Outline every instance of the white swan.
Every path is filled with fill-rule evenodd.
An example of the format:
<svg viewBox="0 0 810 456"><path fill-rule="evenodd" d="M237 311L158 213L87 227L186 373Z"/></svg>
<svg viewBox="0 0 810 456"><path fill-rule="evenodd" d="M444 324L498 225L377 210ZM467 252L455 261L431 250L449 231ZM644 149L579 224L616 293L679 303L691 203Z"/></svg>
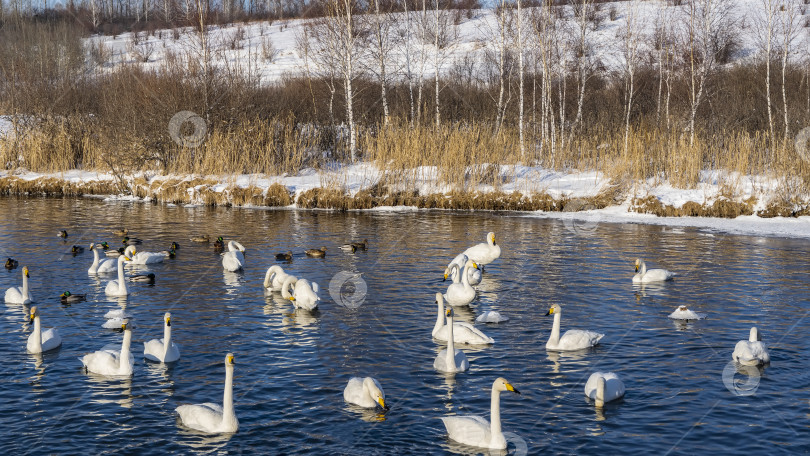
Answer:
<svg viewBox="0 0 810 456"><path fill-rule="evenodd" d="M30 292L28 281L29 277L29 271L26 265L22 270L22 287L12 287L6 290L5 295L5 302L15 304L28 304L34 302L33 298Z"/></svg>
<svg viewBox="0 0 810 456"><path fill-rule="evenodd" d="M481 243L469 248L463 252L466 255L472 260L481 265L486 265L491 263L499 258L501 253L501 249L499 245L496 244L495 236L495 232L489 232L486 239L487 243Z"/></svg>
<svg viewBox="0 0 810 456"><path fill-rule="evenodd" d="M140 251L139 253L134 245L129 245L123 254L130 259L126 263L133 264L142 265L158 263L162 263L166 256L162 253Z"/></svg>
<svg viewBox="0 0 810 456"><path fill-rule="evenodd" d="M601 407L606 403L620 398L625 395L625 386L619 377L613 372L604 373L600 372L594 372L588 379L584 388L584 392L587 397L594 400L597 407Z"/></svg>
<svg viewBox="0 0 810 456"><path fill-rule="evenodd" d="M266 295L274 291L281 291L284 283L288 277L293 277L287 273L279 265L274 265L267 270L264 281L263 286Z"/></svg>
<svg viewBox="0 0 810 456"><path fill-rule="evenodd" d="M344 400L349 403L357 405L366 408L374 408L378 405L386 411L388 408L385 403L385 394L381 386L377 380L371 377L359 378L361 377L352 377L349 381L343 392Z"/></svg>
<svg viewBox="0 0 810 456"><path fill-rule="evenodd" d="M475 319L477 323L498 323L508 321L508 317L502 315L496 311L485 311Z"/></svg>
<svg viewBox="0 0 810 456"><path fill-rule="evenodd" d="M166 312L164 316L164 337L161 339L153 339L144 343L144 357L150 360L165 363L177 361L180 357L179 347L172 342L171 317L170 312Z"/></svg>
<svg viewBox="0 0 810 456"><path fill-rule="evenodd" d="M110 296L127 296L128 292L126 284L126 279L124 273L124 262L130 259L126 255L122 255L117 258L118 275L118 279L109 281L105 289L105 293Z"/></svg>
<svg viewBox="0 0 810 456"><path fill-rule="evenodd" d="M107 345L98 351L91 353L85 355L79 359L85 367L86 371L107 376L128 376L133 374L134 358L130 350L132 331L130 326L126 320L121 326L124 332L123 341L120 348L114 344Z"/></svg>
<svg viewBox="0 0 810 456"><path fill-rule="evenodd" d="M643 283L658 282L670 280L675 276L675 274L665 269L653 269L647 270L645 262L638 257L635 261L635 269L636 273L632 279L633 283Z"/></svg>
<svg viewBox="0 0 810 456"><path fill-rule="evenodd" d="M31 307L30 323L34 323L34 330L29 336L27 343L27 350L31 353L41 353L58 348L62 343L61 337L55 328L51 328L43 332L41 327L40 316L37 306Z"/></svg>
<svg viewBox="0 0 810 456"><path fill-rule="evenodd" d="M235 413L233 401L233 385L234 355L228 352L225 359L226 375L223 401L223 405L208 403L189 405L182 405L176 408L183 425L189 428L208 433L235 433L238 428L238 421Z"/></svg>
<svg viewBox="0 0 810 456"><path fill-rule="evenodd" d="M507 443L502 431L500 415L500 391L511 391L519 395L521 393L504 378L499 378L494 381L491 392L491 416L489 421L482 417L473 415L455 416L449 416L441 418L451 439L463 444L478 447L496 449L507 449Z"/></svg>
<svg viewBox="0 0 810 456"><path fill-rule="evenodd" d="M91 266L88 270L88 274L94 274L101 273L114 272L117 267L117 263L115 259L109 258L100 259L99 248L100 250L101 246L94 243L90 245L90 249L93 253L94 257L94 260Z"/></svg>
<svg viewBox="0 0 810 456"><path fill-rule="evenodd" d="M231 272L235 272L243 269L245 263L245 259L244 255L245 249L238 241L229 241L228 246L229 251L222 254L222 264L224 269Z"/></svg>
<svg viewBox="0 0 810 456"><path fill-rule="evenodd" d="M317 309L320 298L317 294L319 290L318 284L313 282L311 285L307 279L299 279L289 275L282 285L282 297L291 301L295 307L310 311ZM290 291L291 287L293 291L291 295Z"/></svg>
<svg viewBox="0 0 810 456"><path fill-rule="evenodd" d="M580 350L591 347L599 343L604 334L586 330L568 330L560 337L561 306L554 303L546 315L553 315L554 319L551 333L546 345L547 350L568 351Z"/></svg>
<svg viewBox="0 0 810 456"><path fill-rule="evenodd" d="M453 338L455 343L466 344L493 344L494 340L470 324L465 322L455 322L453 325ZM448 325L446 324L445 309L443 298L441 293L436 293L436 303L438 307L437 319L432 332L434 338L441 341L448 341Z"/></svg>
<svg viewBox="0 0 810 456"><path fill-rule="evenodd" d="M450 262L445 270L445 280L449 275L455 282L456 274L458 274L458 270L450 268L455 264L458 265L459 269L464 268L466 263L469 259L467 255L461 253ZM469 274L468 280L471 285L476 285L480 283L482 279L482 273L480 269L476 268L472 268L465 271Z"/></svg>
<svg viewBox="0 0 810 456"><path fill-rule="evenodd" d="M770 363L770 357L767 349L761 341L761 335L756 327L752 327L749 336L749 340L742 340L737 343L731 357L740 364L756 366Z"/></svg>
<svg viewBox="0 0 810 456"><path fill-rule="evenodd" d="M449 307L446 311L447 325L449 333L447 340L448 344L446 349L440 351L434 361L434 368L440 372L451 373L462 372L469 369L469 363L463 351L454 347L454 337L453 310Z"/></svg>
<svg viewBox="0 0 810 456"><path fill-rule="evenodd" d="M706 313L701 313L695 312L687 308L687 306L680 306L668 316L670 319L683 320L698 320L702 319L706 317Z"/></svg>
<svg viewBox="0 0 810 456"><path fill-rule="evenodd" d="M476 268L477 266L473 260L468 260L465 264L464 269L454 277L454 282L448 288L444 296L445 300L451 305L456 306L467 305L475 299L476 291L469 283L469 275L465 272L469 267ZM450 270L458 270L458 265L453 264Z"/></svg>

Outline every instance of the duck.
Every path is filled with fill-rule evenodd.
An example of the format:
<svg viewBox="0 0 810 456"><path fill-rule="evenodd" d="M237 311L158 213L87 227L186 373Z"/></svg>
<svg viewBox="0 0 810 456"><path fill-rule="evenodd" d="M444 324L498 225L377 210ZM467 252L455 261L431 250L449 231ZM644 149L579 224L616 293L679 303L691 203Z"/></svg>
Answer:
<svg viewBox="0 0 810 456"><path fill-rule="evenodd" d="M441 418L448 433L449 438L460 443L471 446L493 449L507 449L507 442L502 431L500 413L500 392L509 391L519 395L519 391L505 379L499 376L493 383L491 391L491 409L490 422L482 417L473 415L449 416Z"/></svg>
<svg viewBox="0 0 810 456"><path fill-rule="evenodd" d="M733 360L743 365L756 366L770 364L770 358L768 350L761 341L761 335L756 327L751 327L749 334L749 340L738 340L732 355Z"/></svg>
<svg viewBox="0 0 810 456"><path fill-rule="evenodd" d="M60 295L60 299L62 303L72 303L84 301L86 300L86 294L73 294L69 291L65 291L64 293Z"/></svg>
<svg viewBox="0 0 810 456"><path fill-rule="evenodd" d="M465 322L455 322L453 325L453 334L454 342L461 344L475 344L480 345L493 344L494 340L473 326ZM436 293L436 303L438 307L437 319L432 332L434 338L441 341L448 341L448 335L449 329L446 323L444 300L441 293Z"/></svg>
<svg viewBox="0 0 810 456"><path fill-rule="evenodd" d="M226 246L223 237L219 236L215 241L213 245L215 252L223 252Z"/></svg>
<svg viewBox="0 0 810 456"><path fill-rule="evenodd" d="M111 231L115 236L118 236L125 237L128 235L129 231L128 229L124 228L118 228L120 229L115 229Z"/></svg>
<svg viewBox="0 0 810 456"><path fill-rule="evenodd" d="M285 253L277 253L275 256L276 260L283 261L292 261L293 257L292 253L293 252L289 251Z"/></svg>
<svg viewBox="0 0 810 456"><path fill-rule="evenodd" d="M180 245L176 242L171 242L170 246L170 250L178 250L180 249Z"/></svg>
<svg viewBox="0 0 810 456"><path fill-rule="evenodd" d="M117 261L111 258L100 259L99 250L100 245L94 243L90 245L90 249L94 255L94 260L91 266L88 270L88 274L92 274L112 272L116 270L117 266Z"/></svg>
<svg viewBox="0 0 810 456"><path fill-rule="evenodd" d="M274 265L267 270L263 284L265 294L269 294L275 291L281 291L284 283L287 278L292 276L284 271L280 266Z"/></svg>
<svg viewBox="0 0 810 456"><path fill-rule="evenodd" d="M99 244L105 252L110 249L110 248L109 244L105 241Z"/></svg>
<svg viewBox="0 0 810 456"><path fill-rule="evenodd" d="M11 270L17 268L19 264L19 262L9 257L6 261L5 263L5 267L7 270Z"/></svg>
<svg viewBox="0 0 810 456"><path fill-rule="evenodd" d="M153 339L144 343L144 357L149 360L158 362L167 363L177 361L180 357L179 347L172 342L171 312L164 313L164 335L162 339Z"/></svg>
<svg viewBox="0 0 810 456"><path fill-rule="evenodd" d="M323 247L319 249L309 249L305 251L306 255L310 257L317 258L321 258L325 257L327 248Z"/></svg>
<svg viewBox="0 0 810 456"><path fill-rule="evenodd" d="M175 409L183 425L188 428L207 433L235 433L238 429L238 420L235 414L233 399L233 385L234 357L232 353L228 353L225 359L226 375L223 402L222 407L218 404L210 403L187 405L181 405Z"/></svg>
<svg viewBox="0 0 810 456"><path fill-rule="evenodd" d="M31 292L30 292L28 280L30 276L27 265L22 270L22 287L12 287L6 290L5 295L5 302L15 304L28 304L34 302Z"/></svg>
<svg viewBox="0 0 810 456"><path fill-rule="evenodd" d="M176 258L176 254L175 247L174 249L173 247L166 251L161 251L157 253L161 254L164 258L174 259Z"/></svg>
<svg viewBox="0 0 810 456"><path fill-rule="evenodd" d="M162 263L165 257L162 253L154 252L137 251L137 249L134 245L130 245L125 249L124 256L128 258L128 263L140 265Z"/></svg>
<svg viewBox="0 0 810 456"><path fill-rule="evenodd" d="M129 282L138 282L151 284L155 284L155 273L147 273L145 274L136 274L129 277Z"/></svg>
<svg viewBox="0 0 810 456"><path fill-rule="evenodd" d="M200 236L194 236L190 238L190 241L200 243L209 243L211 238L207 235L202 235Z"/></svg>
<svg viewBox="0 0 810 456"><path fill-rule="evenodd" d="M27 342L27 351L30 353L43 353L57 348L61 346L62 342L61 338L58 332L55 328L50 328L43 332L41 327L40 314L37 306L32 306L29 323L34 325L34 330L29 336Z"/></svg>
<svg viewBox="0 0 810 456"><path fill-rule="evenodd" d="M706 314L702 313L698 313L691 310L685 305L681 305L667 317L671 319L682 320L699 320L705 318Z"/></svg>
<svg viewBox="0 0 810 456"><path fill-rule="evenodd" d="M345 402L365 408L375 408L379 406L384 410L389 409L385 402L385 394L379 382L372 377L352 377L344 389L343 395Z"/></svg>
<svg viewBox="0 0 810 456"><path fill-rule="evenodd" d="M123 255L125 251L125 247L119 247L121 248L106 250L105 252L106 256L112 258L116 258L121 255Z"/></svg>
<svg viewBox="0 0 810 456"><path fill-rule="evenodd" d="M499 245L497 245L494 231L487 234L486 243L480 243L465 250L463 254L467 255L470 259L483 266L492 263L500 257L501 249Z"/></svg>
<svg viewBox="0 0 810 456"><path fill-rule="evenodd" d="M567 331L560 337L561 306L558 304L553 304L546 315L553 315L554 318L551 333L546 345L546 350L563 351L572 351L585 349L597 345L604 335L593 331L572 329Z"/></svg>
<svg viewBox="0 0 810 456"><path fill-rule="evenodd" d="M125 261L131 261L125 254L118 257L117 263L118 279L109 281L105 289L105 293L110 296L127 296L128 294L124 272L124 265Z"/></svg>
<svg viewBox="0 0 810 456"><path fill-rule="evenodd" d="M293 276L289 276L283 283L281 291L282 297L291 301L296 308L312 311L317 309L320 298L317 294L320 289L317 283L311 283L306 279L298 279ZM289 293L292 288L293 292Z"/></svg>
<svg viewBox="0 0 810 456"><path fill-rule="evenodd" d="M125 237L122 239L122 243L126 245L138 245L142 244L142 239L136 238Z"/></svg>
<svg viewBox="0 0 810 456"><path fill-rule="evenodd" d="M85 248L77 245L73 245L71 249L71 253L75 256L79 254L84 252Z"/></svg>
<svg viewBox="0 0 810 456"><path fill-rule="evenodd" d="M584 390L584 395L595 401L595 407L603 407L605 403L619 399L625 395L625 386L617 374L610 372L605 373L599 372L593 372L590 376L585 385Z"/></svg>
<svg viewBox="0 0 810 456"><path fill-rule="evenodd" d="M123 331L123 340L120 348L115 344L110 344L105 346L100 350L85 355L79 359L82 363L86 371L105 376L132 376L134 365L134 357L130 351L132 335L132 330L131 326L127 320L122 322L121 327Z"/></svg>
<svg viewBox="0 0 810 456"><path fill-rule="evenodd" d="M455 349L454 342L454 334L453 311L452 307L445 310L447 322L447 348L440 351L434 361L434 368L438 371L446 373L455 373L465 371L469 369L469 362L464 352L459 349Z"/></svg>
<svg viewBox="0 0 810 456"><path fill-rule="evenodd" d="M477 264L472 260L467 260L463 270L459 271L459 267L456 263L450 266L450 275L454 271L458 272L454 277L453 283L448 287L444 297L449 304L455 306L467 305L475 299L476 295L476 290L469 284L469 274L466 272L467 268L477 268ZM446 272L445 279L449 276Z"/></svg>
<svg viewBox="0 0 810 456"><path fill-rule="evenodd" d="M59 236L57 237L65 238L65 240L68 236L68 232L65 230L60 230L57 235Z"/></svg>
<svg viewBox="0 0 810 456"><path fill-rule="evenodd" d="M675 274L665 269L653 269L647 270L644 260L637 258L635 261L635 274L632 279L632 283L645 283L667 281L674 278Z"/></svg>
<svg viewBox="0 0 810 456"><path fill-rule="evenodd" d="M349 253L354 253L357 251L357 247L353 244L344 244L339 247L341 250L351 252Z"/></svg>
<svg viewBox="0 0 810 456"><path fill-rule="evenodd" d="M449 277L455 281L458 271L465 268L465 265L469 259L464 253L461 253L450 262L444 272L444 281ZM482 278L481 270L476 267L474 268L466 268L465 271L468 275L468 281L471 286L477 285L481 282ZM452 267L454 264L458 266L458 269Z"/></svg>
<svg viewBox="0 0 810 456"><path fill-rule="evenodd" d="M341 245L340 248L343 250L354 252L358 250L368 250L368 239L365 239L361 242L352 242Z"/></svg>
<svg viewBox="0 0 810 456"><path fill-rule="evenodd" d="M224 269L231 272L235 272L243 269L245 263L245 259L244 255L245 249L243 245L236 241L229 241L228 246L229 251L224 253L222 256L222 264Z"/></svg>

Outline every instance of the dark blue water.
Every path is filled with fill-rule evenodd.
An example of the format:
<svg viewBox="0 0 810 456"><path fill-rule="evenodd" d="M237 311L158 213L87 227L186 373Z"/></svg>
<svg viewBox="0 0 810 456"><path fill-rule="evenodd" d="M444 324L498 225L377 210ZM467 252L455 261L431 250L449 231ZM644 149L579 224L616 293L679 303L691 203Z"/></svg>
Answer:
<svg viewBox="0 0 810 456"><path fill-rule="evenodd" d="M170 453L265 454L404 454L483 453L448 441L440 416L473 413L489 418L489 390L494 379L503 375L523 393L501 395L503 427L510 437L509 453L551 454L772 454L810 451L810 372L808 368L810 245L804 240L749 237L653 226L602 224L580 231L558 221L492 214L412 213L348 213L168 207L84 199L4 199L0 201L0 257L12 256L30 268L32 290L46 327L58 327L63 339L62 349L39 356L26 353L28 306L2 305L0 319L0 446L10 454L79 453L166 454ZM435 320L434 293L446 289L441 275L448 260L468 246L482 241L487 231L495 231L504 250L500 260L488 266L476 300L468 310L457 309L457 318L471 322L482 310L497 310L511 319L503 324L478 326L497 341L491 348L465 349L472 369L453 378L433 371L432 362L440 348L429 336ZM70 256L68 246L96 241L121 242L109 231L124 226L146 241L141 250L164 251L172 240L181 243L177 258L150 268L157 276L156 285L130 284L130 297L120 302L103 294L107 279L88 276L91 252ZM133 315L135 371L130 380L106 380L84 374L77 357L121 340L121 333L101 328L106 311L123 307ZM174 409L182 403L221 402L226 352L236 357L234 392L240 429L235 435L206 436L178 427ZM284 269L321 284L319 312L294 311L288 301L262 295L261 282L276 253L291 250L298 256ZM734 379L754 388L754 395L734 395L722 379L736 341L746 338L751 326L758 325L771 352L772 364L752 378L728 370ZM599 347L583 353L558 355L545 350L552 320L544 316L552 302L563 306L562 329L591 329L607 334ZM384 387L391 410L385 414L348 407L341 393L350 376L375 376ZM583 395L583 386L591 371L616 371L626 383L627 397L598 411ZM241 274L224 273L212 246L192 243L187 238L203 233L239 240L247 247L247 269ZM172 311L173 337L181 349L181 360L168 368L142 360L142 342L162 335L162 314ZM369 291L358 310L338 305L328 292L329 280L341 271L361 272ZM678 272L676 280L663 286L638 288L631 284L634 258ZM709 317L684 325L666 317L682 303ZM369 238L370 250L351 255L336 249L344 241ZM88 294L88 301L64 307L57 297L64 291ZM0 291L20 284L20 269L0 273ZM326 245L326 259L305 258L302 250ZM62 228L71 233L65 244L55 233Z"/></svg>

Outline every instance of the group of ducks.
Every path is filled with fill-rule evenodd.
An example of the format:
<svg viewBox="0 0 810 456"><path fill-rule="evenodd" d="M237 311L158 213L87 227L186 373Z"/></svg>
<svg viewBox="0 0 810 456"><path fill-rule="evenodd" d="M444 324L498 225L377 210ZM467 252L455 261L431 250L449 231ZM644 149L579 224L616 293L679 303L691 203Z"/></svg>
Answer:
<svg viewBox="0 0 810 456"><path fill-rule="evenodd" d="M469 305L476 297L474 286L482 281L484 267L500 257L501 250L495 239L495 233L489 232L485 242L469 248L453 259L445 269L444 279L453 279L445 293L436 293L437 319L432 332L433 338L448 344L434 359L434 368L440 372L451 374L467 371L471 366L465 354L456 344L488 345L495 341L470 323L454 321L453 307ZM507 391L521 393L504 378L498 378L492 383L490 421L478 416L445 416L442 420L451 439L466 445L495 449L505 449L508 444L502 431L500 416L500 392ZM229 352L225 358L226 377L222 405L210 403L178 406L176 411L184 426L207 433L237 432L238 424L233 403L233 382L234 356ZM108 250L106 243L90 245L95 259L88 270L89 274L118 272L118 279L109 281L104 292L112 297L128 295L124 270L125 263L146 264L162 262L170 252L138 252L135 246L141 240L124 237L125 246L116 259L101 258L99 252ZM79 358L86 371L105 376L128 376L133 374L134 358L131 352L132 326L126 319L120 324L124 335L121 345L111 344ZM313 311L320 301L317 284L288 274L277 264L267 270L263 284L265 294L279 292L297 308ZM605 335L594 331L570 329L561 335L562 306L553 303L546 315L553 316L552 329L545 348L554 351L578 351L597 345ZM344 400L359 407L388 409L382 385L372 377L352 377L344 389ZM625 385L614 372L595 372L587 380L583 391L598 407L625 396ZM144 342L143 356L150 361L168 363L180 359L180 349L172 340L171 313L165 312L163 338ZM58 348L63 343L56 328L43 330L38 307L32 306L29 319L34 328L27 341L27 350L32 353L41 353ZM749 339L738 342L732 355L733 360L745 365L765 365L771 360L755 326L750 332ZM226 245L220 236L215 242L228 248L222 255L222 268L233 273L245 267L245 248L240 242L231 240ZM642 284L671 280L675 274L663 269L647 269L644 261L638 258L635 263L636 274L631 281ZM7 303L28 304L34 302L28 285L29 269L23 266L23 286L9 288L4 295ZM681 305L670 317L690 320L704 317ZM497 312L490 311L479 316L475 321L496 323L508 320ZM340 245L341 250L353 252L368 249L368 240L358 243ZM307 257L324 257L325 248L306 250ZM84 295L74 295L64 292L62 302L83 299ZM6 262L6 269L16 269L18 262L10 258ZM275 256L278 260L291 261L292 252ZM170 251L174 252L180 246L173 242ZM59 236L68 237L63 230Z"/></svg>

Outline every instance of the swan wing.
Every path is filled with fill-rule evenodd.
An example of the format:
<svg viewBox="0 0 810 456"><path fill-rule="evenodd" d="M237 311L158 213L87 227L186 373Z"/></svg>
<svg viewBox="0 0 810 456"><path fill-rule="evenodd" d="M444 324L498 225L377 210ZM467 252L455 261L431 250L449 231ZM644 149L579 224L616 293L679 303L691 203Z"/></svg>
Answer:
<svg viewBox="0 0 810 456"><path fill-rule="evenodd" d="M109 258L105 258L100 260L96 272L98 273L117 272L117 260Z"/></svg>
<svg viewBox="0 0 810 456"><path fill-rule="evenodd" d="M87 354L80 358L80 360L88 371L98 374L105 375L114 375L118 373L119 366L117 356L110 352L111 351L102 350Z"/></svg>
<svg viewBox="0 0 810 456"><path fill-rule="evenodd" d="M344 400L349 403L357 405L366 408L374 408L377 404L369 394L364 390L363 385L364 379L359 377L352 377L344 390Z"/></svg>
<svg viewBox="0 0 810 456"><path fill-rule="evenodd" d="M459 349L455 349L455 363L457 367L456 370L460 372L465 371L469 369L469 362L464 352Z"/></svg>
<svg viewBox="0 0 810 456"><path fill-rule="evenodd" d="M615 400L624 396L625 394L625 387L618 375L612 372L603 373L601 372L594 372L589 378L584 389L585 395L591 399L596 400L597 379L602 376L605 380L605 394L604 401L607 402Z"/></svg>
<svg viewBox="0 0 810 456"><path fill-rule="evenodd" d="M596 345L605 335L593 331L572 329L565 332L560 339L556 349L563 350L578 350L587 348Z"/></svg>
<svg viewBox="0 0 810 456"><path fill-rule="evenodd" d="M207 403L202 404L182 405L176 408L176 411L180 417L182 424L189 428L205 432L213 433L217 431L223 420L223 413L222 408L219 404Z"/></svg>
<svg viewBox="0 0 810 456"><path fill-rule="evenodd" d="M62 340L56 328L50 328L42 333L42 351L48 351L54 349L58 347L62 344Z"/></svg>
<svg viewBox="0 0 810 456"><path fill-rule="evenodd" d="M476 318L476 323L498 323L508 321L508 317L502 316L499 312L495 311L486 311Z"/></svg>
<svg viewBox="0 0 810 456"><path fill-rule="evenodd" d="M7 289L5 293L5 302L12 303L23 303L24 299L22 295L22 287L12 287Z"/></svg>
<svg viewBox="0 0 810 456"><path fill-rule="evenodd" d="M471 446L482 447L489 447L491 439L491 432L490 423L485 419L479 416L469 415L463 416L450 416L441 418L447 430L449 438L457 442Z"/></svg>
<svg viewBox="0 0 810 456"><path fill-rule="evenodd" d="M165 348L164 344L161 340L153 339L147 342L144 342L144 357L150 360L159 362L163 361L164 352Z"/></svg>
<svg viewBox="0 0 810 456"><path fill-rule="evenodd" d="M469 248L462 253L466 255L471 259L477 263L486 264L490 262L490 257L492 256L492 252L490 250L490 246L486 243L480 243L476 245Z"/></svg>
<svg viewBox="0 0 810 456"><path fill-rule="evenodd" d="M469 344L490 344L494 343L494 340L472 325L465 322L454 322L453 332L454 334L454 342Z"/></svg>
<svg viewBox="0 0 810 456"><path fill-rule="evenodd" d="M769 363L770 359L769 354L765 346L760 341L753 342L742 340L738 342L732 355L733 359L741 364L750 365L755 365Z"/></svg>

